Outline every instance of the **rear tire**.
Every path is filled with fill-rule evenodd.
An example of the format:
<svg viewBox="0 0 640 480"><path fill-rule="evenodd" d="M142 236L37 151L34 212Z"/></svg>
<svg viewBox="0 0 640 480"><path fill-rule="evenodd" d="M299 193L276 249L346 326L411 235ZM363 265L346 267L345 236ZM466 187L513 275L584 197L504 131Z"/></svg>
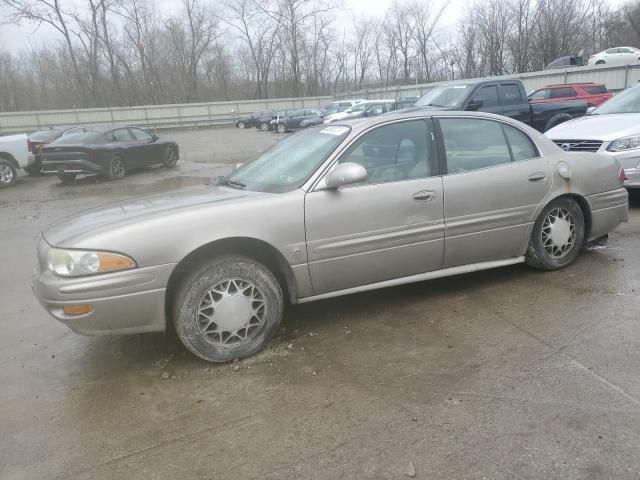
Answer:
<svg viewBox="0 0 640 480"><path fill-rule="evenodd" d="M24 169L27 174L31 176L39 176L41 173L42 166L42 162L40 159L36 159L33 164L26 166Z"/></svg>
<svg viewBox="0 0 640 480"><path fill-rule="evenodd" d="M0 188L5 188L14 185L17 181L17 170L11 161L0 157Z"/></svg>
<svg viewBox="0 0 640 480"><path fill-rule="evenodd" d="M569 114L565 113L561 113L555 115L551 117L545 126L544 132L545 132L558 125L572 119L573 117Z"/></svg>
<svg viewBox="0 0 640 480"><path fill-rule="evenodd" d="M576 201L570 198L565 197L553 200L543 210L535 222L525 259L527 265L534 268L544 270L556 270L566 267L574 261L583 244L585 232L585 225L583 213Z"/></svg>
<svg viewBox="0 0 640 480"><path fill-rule="evenodd" d="M606 62L602 60L597 60L599 61L596 61L595 65L604 65Z"/></svg>
<svg viewBox="0 0 640 480"><path fill-rule="evenodd" d="M274 275L266 267L250 258L238 256L223 256L204 262L187 277L178 288L172 304L174 326L178 336L186 348L202 359L213 362L228 362L238 358L251 356L264 347L281 322L284 306L282 289Z"/></svg>
<svg viewBox="0 0 640 480"><path fill-rule="evenodd" d="M163 164L165 168L169 169L175 167L178 160L177 150L172 146L167 146L165 150L164 155Z"/></svg>
<svg viewBox="0 0 640 480"><path fill-rule="evenodd" d="M76 173L61 173L57 174L58 179L64 184L68 184L74 181L77 175Z"/></svg>
<svg viewBox="0 0 640 480"><path fill-rule="evenodd" d="M107 175L110 180L114 180L121 179L125 177L127 173L124 161L119 155L114 155L110 161L108 166Z"/></svg>
<svg viewBox="0 0 640 480"><path fill-rule="evenodd" d="M245 122L240 121L237 125L239 129L245 129L246 127L246 126Z"/></svg>
<svg viewBox="0 0 640 480"><path fill-rule="evenodd" d="M260 130L264 131L268 131L269 130L269 126L267 122L261 122L260 126Z"/></svg>

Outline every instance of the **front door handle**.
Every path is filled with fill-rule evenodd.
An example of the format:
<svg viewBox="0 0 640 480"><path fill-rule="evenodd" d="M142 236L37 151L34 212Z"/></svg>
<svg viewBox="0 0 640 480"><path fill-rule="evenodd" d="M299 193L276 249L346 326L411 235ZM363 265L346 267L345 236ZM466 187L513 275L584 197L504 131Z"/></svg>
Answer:
<svg viewBox="0 0 640 480"><path fill-rule="evenodd" d="M540 172L536 172L529 175L528 180L532 183L537 183L542 182L546 179L546 175L544 173Z"/></svg>
<svg viewBox="0 0 640 480"><path fill-rule="evenodd" d="M415 193L414 192L413 199L416 201L425 202L429 202L437 198L437 192L433 191L420 191Z"/></svg>

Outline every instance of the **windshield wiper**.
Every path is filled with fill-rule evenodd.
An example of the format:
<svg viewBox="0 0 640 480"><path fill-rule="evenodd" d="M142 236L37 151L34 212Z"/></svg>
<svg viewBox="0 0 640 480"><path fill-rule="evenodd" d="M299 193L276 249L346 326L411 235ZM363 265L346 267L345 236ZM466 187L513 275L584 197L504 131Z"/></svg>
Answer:
<svg viewBox="0 0 640 480"><path fill-rule="evenodd" d="M245 188L246 186L247 185L241 182L229 179L227 176L219 176L214 179L214 185L230 186L234 188Z"/></svg>

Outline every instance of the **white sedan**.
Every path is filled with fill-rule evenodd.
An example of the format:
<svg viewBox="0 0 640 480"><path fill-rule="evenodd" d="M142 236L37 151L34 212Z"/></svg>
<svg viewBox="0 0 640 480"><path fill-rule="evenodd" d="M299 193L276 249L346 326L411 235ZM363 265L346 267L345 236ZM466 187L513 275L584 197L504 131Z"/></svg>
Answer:
<svg viewBox="0 0 640 480"><path fill-rule="evenodd" d="M640 64L640 49L632 47L614 47L590 56L588 60L588 65L607 65L611 66L630 65Z"/></svg>

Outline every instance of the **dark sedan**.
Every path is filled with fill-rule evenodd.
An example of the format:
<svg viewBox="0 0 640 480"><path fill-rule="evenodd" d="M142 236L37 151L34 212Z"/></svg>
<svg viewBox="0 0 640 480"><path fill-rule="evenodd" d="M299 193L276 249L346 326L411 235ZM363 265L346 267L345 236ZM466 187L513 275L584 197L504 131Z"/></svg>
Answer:
<svg viewBox="0 0 640 480"><path fill-rule="evenodd" d="M276 113L272 110L267 110L263 111L258 111L248 116L238 118L235 122L235 127L242 129L253 127L259 128L263 130L267 130L270 121Z"/></svg>
<svg viewBox="0 0 640 480"><path fill-rule="evenodd" d="M26 167L25 170L29 175L37 175L41 173L41 166L42 160L41 151L45 146L63 136L68 134L82 132L85 128L81 126L76 126L72 127L56 127L44 130L35 131L29 134L28 138L31 149L31 151L35 157L34 162Z"/></svg>
<svg viewBox="0 0 640 480"><path fill-rule="evenodd" d="M279 117L274 120L275 131L279 133L284 133L294 129L302 128L301 123L305 120L314 117L318 117L322 115L321 111L317 109L303 109L292 112L289 116Z"/></svg>
<svg viewBox="0 0 640 480"><path fill-rule="evenodd" d="M167 168L173 168L179 158L179 149L177 143L170 141L161 141L157 136L135 127L110 127L88 127L82 132L65 135L42 149L42 172L56 174L64 182L72 181L79 174L102 174L111 179L123 178L129 170L154 165L163 165Z"/></svg>

